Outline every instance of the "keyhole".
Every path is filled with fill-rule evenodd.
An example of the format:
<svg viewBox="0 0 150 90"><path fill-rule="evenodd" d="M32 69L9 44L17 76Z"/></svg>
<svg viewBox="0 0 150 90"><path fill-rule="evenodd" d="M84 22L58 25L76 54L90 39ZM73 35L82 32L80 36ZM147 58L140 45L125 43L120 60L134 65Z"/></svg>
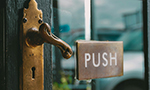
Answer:
<svg viewBox="0 0 150 90"><path fill-rule="evenodd" d="M32 67L32 79L35 79L35 67Z"/></svg>

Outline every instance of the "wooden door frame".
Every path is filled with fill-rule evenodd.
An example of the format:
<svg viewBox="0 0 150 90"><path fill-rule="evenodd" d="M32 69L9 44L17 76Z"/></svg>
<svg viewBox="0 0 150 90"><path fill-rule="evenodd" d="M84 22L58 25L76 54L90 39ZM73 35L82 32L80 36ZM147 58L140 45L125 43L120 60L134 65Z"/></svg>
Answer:
<svg viewBox="0 0 150 90"><path fill-rule="evenodd" d="M149 9L150 11L150 2L149 4L150 0L143 0L143 39L144 43L143 41L144 45L144 49L143 47L144 53L144 58L145 72L145 84L146 90L150 90L150 81L149 83L150 79L150 77L149 79L150 75L149 73L150 71L150 61L149 63L150 59L150 30L149 32L150 28L150 23L149 25L150 19L148 17L150 13Z"/></svg>

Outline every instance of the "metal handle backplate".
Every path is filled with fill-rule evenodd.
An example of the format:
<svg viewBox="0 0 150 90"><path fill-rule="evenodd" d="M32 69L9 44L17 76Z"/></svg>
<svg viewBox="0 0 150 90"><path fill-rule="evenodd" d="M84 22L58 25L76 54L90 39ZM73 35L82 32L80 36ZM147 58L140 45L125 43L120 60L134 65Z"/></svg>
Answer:
<svg viewBox="0 0 150 90"><path fill-rule="evenodd" d="M67 59L71 57L72 53L71 47L66 43L51 33L51 31L50 27L47 23L43 23L43 16L42 11L37 8L37 4L35 0L30 0L28 9L24 8L20 34L20 42L22 57L22 64L20 68L20 90L44 90L44 64L43 53L43 49L44 45L43 44L44 42L52 44L56 46L60 49L62 54L64 58L68 58Z"/></svg>

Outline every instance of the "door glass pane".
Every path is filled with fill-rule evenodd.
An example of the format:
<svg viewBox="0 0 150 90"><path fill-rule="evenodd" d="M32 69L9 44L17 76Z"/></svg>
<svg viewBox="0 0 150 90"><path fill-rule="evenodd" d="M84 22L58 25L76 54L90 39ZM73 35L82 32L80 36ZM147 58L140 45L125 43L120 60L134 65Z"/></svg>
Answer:
<svg viewBox="0 0 150 90"><path fill-rule="evenodd" d="M54 16L53 19L58 20L58 23L53 23L53 26L57 24L59 25L59 37L63 40L70 45L74 53L71 58L67 60L62 57L62 55L59 55L55 53L54 64L55 64L53 72L54 73L53 78L54 76L53 83L53 90L86 90L87 86L86 81L78 81L75 77L75 41L80 39L84 40L85 38L85 11L84 0L58 0L58 7L54 7L53 9L54 14L57 10L58 14L58 17ZM54 34L58 34L58 32L56 32L56 28L53 28L53 32ZM57 80L59 78L58 75L59 73L61 81ZM55 3L56 0L54 0ZM57 52L60 53L60 52L61 51ZM58 66L59 65L61 66Z"/></svg>
<svg viewBox="0 0 150 90"><path fill-rule="evenodd" d="M142 1L140 0L94 0L93 6L94 5L93 11L94 25L94 29L96 33L96 40L103 41L109 40L110 41L123 41L124 49L124 75L120 77L106 78L99 79L95 79L96 83L96 90L143 90L144 84L144 63L143 44L143 33L142 26L143 28L142 15Z"/></svg>
<svg viewBox="0 0 150 90"><path fill-rule="evenodd" d="M61 55L59 50L55 50L55 54L53 63L54 68L53 73L53 90L143 90L144 80L144 65L143 42L143 32L142 27L143 29L142 14L142 1L140 0L92 0L92 6L93 4L92 13L92 19L93 24L91 32L94 32L94 39L98 41L123 41L124 49L124 75L120 77L104 78L98 79L94 79L94 85L92 83L85 81L78 81L75 77L75 63L76 59L74 55L68 60L64 59ZM85 12L84 1L86 0L53 0L53 2L57 1L58 6L57 6L53 8L53 13L55 13L53 17L54 20L57 20L57 22L53 22L52 28L52 32L69 44L73 50L74 54L75 54L76 51L74 42L77 40L84 40L85 38ZM92 84L94 87L94 89L91 88Z"/></svg>

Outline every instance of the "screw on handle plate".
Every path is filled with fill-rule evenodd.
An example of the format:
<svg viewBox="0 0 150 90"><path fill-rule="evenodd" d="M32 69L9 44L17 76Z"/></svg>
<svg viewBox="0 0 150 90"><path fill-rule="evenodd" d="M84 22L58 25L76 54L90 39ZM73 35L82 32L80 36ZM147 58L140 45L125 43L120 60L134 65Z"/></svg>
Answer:
<svg viewBox="0 0 150 90"><path fill-rule="evenodd" d="M73 53L71 47L65 42L57 37L53 34L52 34L50 26L46 23L45 23L41 24L41 25L39 29L39 32L37 29L33 28L29 29L26 35L26 44L29 46L33 47L43 44L44 42L49 43L54 45L60 49L63 57L67 59L69 59L72 55Z"/></svg>

